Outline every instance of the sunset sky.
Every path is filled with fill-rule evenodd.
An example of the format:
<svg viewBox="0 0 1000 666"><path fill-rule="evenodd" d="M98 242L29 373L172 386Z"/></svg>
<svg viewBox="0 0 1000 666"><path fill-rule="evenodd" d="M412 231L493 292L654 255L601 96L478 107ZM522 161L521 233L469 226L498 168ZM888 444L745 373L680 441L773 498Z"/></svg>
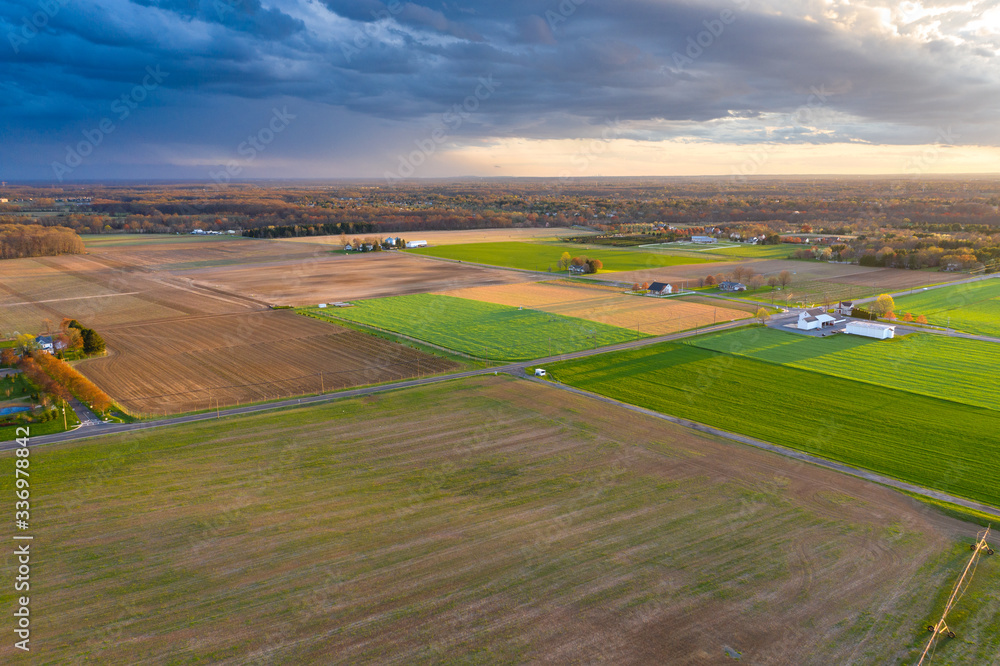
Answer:
<svg viewBox="0 0 1000 666"><path fill-rule="evenodd" d="M352 0L0 0L0 179L67 181L93 179L411 178L451 176L612 176L616 175L911 174L1000 172L1000 6L999 2L732 0L687 3L658 0L541 0L402 2Z"/></svg>

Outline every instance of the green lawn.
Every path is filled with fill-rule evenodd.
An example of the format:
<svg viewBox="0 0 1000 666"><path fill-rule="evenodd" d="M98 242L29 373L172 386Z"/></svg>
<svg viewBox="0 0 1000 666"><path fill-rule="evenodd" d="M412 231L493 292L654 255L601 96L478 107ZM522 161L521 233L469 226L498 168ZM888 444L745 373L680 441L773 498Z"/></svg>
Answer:
<svg viewBox="0 0 1000 666"><path fill-rule="evenodd" d="M1000 344L925 333L908 335L885 341L845 335L817 338L758 326L691 338L685 343L706 349L743 356L896 389L992 409L1000 409L1000 384L995 379L1000 372Z"/></svg>
<svg viewBox="0 0 1000 666"><path fill-rule="evenodd" d="M723 247L710 250L710 254L717 255L728 258L734 257L739 258L766 259L783 259L790 258L795 251L804 247L800 245L781 244L779 245L761 245L761 246L741 244L734 247Z"/></svg>
<svg viewBox="0 0 1000 666"><path fill-rule="evenodd" d="M969 283L940 288L901 297L895 299L897 313L909 312L915 315L925 315L929 323L944 326L950 326L955 329L978 335L1000 336L1000 279L990 279L985 281Z"/></svg>
<svg viewBox="0 0 1000 666"><path fill-rule="evenodd" d="M630 330L572 317L442 295L416 294L360 301L352 308L326 309L308 308L303 311L315 316L332 319L336 317L389 330L453 350L479 357L505 361L524 360L613 344L636 339L638 334Z"/></svg>
<svg viewBox="0 0 1000 666"><path fill-rule="evenodd" d="M553 379L627 402L865 468L914 483L1000 506L1000 412L729 354L720 353L684 344L668 343L549 365L547 369Z"/></svg>
<svg viewBox="0 0 1000 666"><path fill-rule="evenodd" d="M632 250L608 249L581 245L516 242L489 242L452 245L406 250L409 252L450 259L530 270L559 272L558 263L562 253L567 252L574 256L583 255L601 260L604 267L601 272L626 271L710 262L715 260L709 257L701 258Z"/></svg>

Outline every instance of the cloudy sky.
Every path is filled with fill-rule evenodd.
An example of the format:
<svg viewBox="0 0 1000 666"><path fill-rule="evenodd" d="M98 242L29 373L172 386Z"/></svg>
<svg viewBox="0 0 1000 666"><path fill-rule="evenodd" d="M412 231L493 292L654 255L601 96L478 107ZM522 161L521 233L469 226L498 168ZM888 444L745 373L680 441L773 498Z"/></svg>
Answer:
<svg viewBox="0 0 1000 666"><path fill-rule="evenodd" d="M886 0L725 0L692 3L663 0L525 0L401 2L374 0L0 0L0 178L9 180L326 178L331 177L547 176L845 173L921 174L1000 171L1000 0L899 2Z"/></svg>

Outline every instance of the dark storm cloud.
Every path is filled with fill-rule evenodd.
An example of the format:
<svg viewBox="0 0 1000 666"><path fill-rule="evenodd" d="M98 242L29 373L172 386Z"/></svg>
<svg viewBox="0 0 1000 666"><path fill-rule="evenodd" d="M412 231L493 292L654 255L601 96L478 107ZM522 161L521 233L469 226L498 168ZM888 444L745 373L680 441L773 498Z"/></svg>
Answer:
<svg viewBox="0 0 1000 666"><path fill-rule="evenodd" d="M474 93L484 77L497 83L495 91L452 136L557 138L598 135L613 118L625 124L620 136L652 140L678 135L747 143L775 139L806 143L849 141L912 143L931 141L939 127L956 126L963 143L1000 144L994 119L1000 104L1000 78L995 63L996 36L966 27L978 9L919 16L888 29L881 17L897 4L884 0L882 13L860 6L809 0L715 0L695 3L658 0L543 0L412 2L353 0L0 0L0 124L41 138L90 121L139 80L148 65L170 73L147 106L166 108L179 128L189 127L230 106L217 100L290 99L347 111L347 115L423 128ZM821 91L823 113L794 113ZM7 143L8 158L19 150L17 141ZM829 131L813 131L821 121Z"/></svg>

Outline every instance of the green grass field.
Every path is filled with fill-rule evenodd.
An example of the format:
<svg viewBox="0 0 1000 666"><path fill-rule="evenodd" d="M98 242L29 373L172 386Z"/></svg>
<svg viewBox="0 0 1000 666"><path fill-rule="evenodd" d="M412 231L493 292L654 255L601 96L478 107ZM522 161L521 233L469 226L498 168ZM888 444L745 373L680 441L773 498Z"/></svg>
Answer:
<svg viewBox="0 0 1000 666"><path fill-rule="evenodd" d="M706 258L717 258L730 261L735 258L756 259L787 259L798 249L802 249L802 245L783 244L779 245L762 245L734 244L707 245L701 246L688 243L681 244L674 243L642 246L642 249L667 251L681 253L687 256L702 256Z"/></svg>
<svg viewBox="0 0 1000 666"><path fill-rule="evenodd" d="M525 360L634 340L638 337L635 331L572 317L442 295L415 294L359 301L351 308L326 309L310 308L305 309L310 315L333 320L337 317L407 335L433 344L481 358L506 361Z"/></svg>
<svg viewBox="0 0 1000 666"><path fill-rule="evenodd" d="M925 315L929 323L952 328L973 334L1000 337L1000 279L990 279L983 281L956 285L900 297L895 299L897 313L908 312L918 315Z"/></svg>
<svg viewBox="0 0 1000 666"><path fill-rule="evenodd" d="M757 326L691 338L685 343L706 349L733 354L858 381L992 409L1000 409L1000 384L995 380L1000 373L1000 344L932 334L912 334L883 341L848 335L839 335L817 338Z"/></svg>
<svg viewBox="0 0 1000 666"><path fill-rule="evenodd" d="M723 647L741 652L745 663L912 664L927 635L921 625L940 610L976 529L921 510L909 499L862 482L751 450L740 451L685 429L535 383L490 376L313 406L31 449L31 660L54 664L250 664L367 663L390 664L607 663L730 663ZM997 561L986 560L950 621L962 637L939 647L937 660L986 665L996 656L1000 639ZM0 564L4 581L0 602L12 618L18 562L12 544ZM9 639L0 648L0 660L12 663L24 658ZM14 498L13 472L0 475L0 494ZM2 454L4 469L13 470L14 455Z"/></svg>
<svg viewBox="0 0 1000 666"><path fill-rule="evenodd" d="M872 470L876 472L1000 507L1000 438L1000 412L902 391L682 344L666 343L630 351L612 353L546 366L551 378L634 404Z"/></svg>
<svg viewBox="0 0 1000 666"><path fill-rule="evenodd" d="M492 242L440 246L407 250L414 253L456 260L529 270L559 272L558 263L562 254L568 252L574 256L583 255L601 260L603 264L602 272L628 271L691 264L706 263L715 260L710 257L702 258L632 250L608 249L600 247L588 247L583 245L516 242Z"/></svg>

